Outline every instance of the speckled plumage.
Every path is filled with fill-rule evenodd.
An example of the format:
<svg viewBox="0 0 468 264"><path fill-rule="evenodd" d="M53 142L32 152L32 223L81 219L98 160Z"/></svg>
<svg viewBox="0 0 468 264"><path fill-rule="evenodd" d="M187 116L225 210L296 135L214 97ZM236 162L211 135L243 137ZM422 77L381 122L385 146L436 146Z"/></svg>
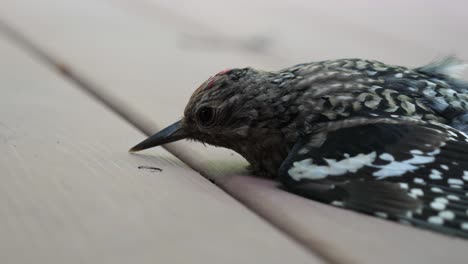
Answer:
<svg viewBox="0 0 468 264"><path fill-rule="evenodd" d="M345 59L301 64L275 72L260 71L250 68L225 70L210 78L195 91L186 107L183 119L168 134L180 133L173 139L188 138L235 150L248 160L255 174L276 178L291 192L326 203L450 234L468 237L468 136L468 84L456 78L456 73L465 66L454 58L449 58L415 69L388 65L375 61L356 59ZM162 143L160 134L134 148L138 150L174 140L167 140L167 130Z"/></svg>

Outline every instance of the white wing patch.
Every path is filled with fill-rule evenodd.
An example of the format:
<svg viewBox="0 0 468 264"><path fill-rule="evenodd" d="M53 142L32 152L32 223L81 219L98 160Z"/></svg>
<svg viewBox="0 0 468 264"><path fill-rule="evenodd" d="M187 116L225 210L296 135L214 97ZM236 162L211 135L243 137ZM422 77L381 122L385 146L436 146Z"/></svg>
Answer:
<svg viewBox="0 0 468 264"><path fill-rule="evenodd" d="M464 175L462 176L463 180L468 181L468 170L464 170Z"/></svg>
<svg viewBox="0 0 468 264"><path fill-rule="evenodd" d="M380 159L385 160L391 163L384 165L372 165L376 168L380 168L381 169L373 173L373 176L376 176L379 180L387 177L398 176L404 175L405 173L413 171L419 169L420 165L429 163L434 162L435 158L432 156L426 156L413 154L413 157L407 160L400 161L396 161L392 155L387 153L380 154Z"/></svg>
<svg viewBox="0 0 468 264"><path fill-rule="evenodd" d="M336 176L343 175L350 172L354 173L365 166L379 169L371 174L379 180L389 177L395 177L404 175L409 172L412 172L422 167L435 161L435 156L440 153L440 149L438 148L433 151L425 153L416 149L409 151L412 157L408 159L399 161L395 159L393 155L389 153L381 153L378 157L375 151L368 154L361 154L351 157L347 154L344 155L345 158L341 160L329 159L324 159L327 165L318 165L310 158L295 162L292 167L287 172L294 180L299 181L302 179L316 180L325 178L329 176ZM443 178L441 171L432 168L429 178L437 180ZM378 159L389 162L384 165L375 165L374 162Z"/></svg>
<svg viewBox="0 0 468 264"><path fill-rule="evenodd" d="M376 152L372 152L368 154L359 154L355 156L351 157L349 155L345 155L345 158L339 161L332 159L325 159L328 165L319 165L313 164L313 160L309 158L298 162L294 162L292 167L288 170L288 174L295 180L298 181L302 179L316 180L325 178L328 176L334 176L343 175L349 172L354 173L361 168L365 166L371 166L377 157Z"/></svg>

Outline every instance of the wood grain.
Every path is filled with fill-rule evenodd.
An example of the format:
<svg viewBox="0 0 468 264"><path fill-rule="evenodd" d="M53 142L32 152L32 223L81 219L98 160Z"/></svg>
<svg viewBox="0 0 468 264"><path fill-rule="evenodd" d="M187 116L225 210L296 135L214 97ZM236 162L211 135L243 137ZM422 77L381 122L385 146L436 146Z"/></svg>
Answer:
<svg viewBox="0 0 468 264"><path fill-rule="evenodd" d="M131 155L127 153L127 147L142 137L140 133L45 65L33 59L2 36L0 40L0 90L0 169L0 263L283 263L290 261L301 263L322 263L319 259L286 237L218 188L162 149L156 149L149 155ZM161 171L138 166L158 167Z"/></svg>
<svg viewBox="0 0 468 264"><path fill-rule="evenodd" d="M203 49L202 43L226 50L243 48L244 52L258 52L274 58L275 64L279 63L292 64L301 62L339 58L353 57L374 59L399 65L418 66L440 56L454 54L468 60L468 29L462 25L468 24L468 19L464 11L467 7L466 1L455 0L448 4L435 0L414 0L409 2L404 0L380 1L357 0L344 2L339 0L324 1L314 0L302 0L280 1L258 0L220 1L208 0L197 2L186 0L171 1L159 0L148 0L138 1L139 5L130 0L114 0L123 3L144 15L166 21L184 21L188 24L210 29L199 32L192 32L193 40L193 48ZM218 42L209 44L210 39Z"/></svg>
<svg viewBox="0 0 468 264"><path fill-rule="evenodd" d="M193 4L189 1L135 1L119 0L83 1L79 4L68 1L48 0L37 4L26 1L5 1L2 17L42 49L100 87L108 99L117 98L122 101L121 108L139 114L139 126L155 130L169 124L179 118L192 91L209 76L226 67L249 66L267 69L276 69L303 61L343 57L366 57L397 64L420 65L441 54L456 52L466 57L465 48L468 44L463 23L467 19L459 13L465 5L458 1L456 9L442 7L434 1L408 5L399 1L383 6L362 1L332 6L316 1L268 2L260 0L223 3L204 1ZM268 220L332 262L341 263L390 263L401 262L438 263L444 260L455 263L460 262L468 246L467 242L375 219L311 202L278 190L273 182L243 176L245 161L230 151L201 146L194 143L181 142L172 145L185 154L184 160L206 176L212 178L226 190Z"/></svg>
<svg viewBox="0 0 468 264"><path fill-rule="evenodd" d="M277 183L262 179L244 176L229 177L225 184L228 189L243 202L260 214L270 219L278 226L306 245L313 247L315 251L320 252L332 263L367 263L371 264L378 263L466 263L466 252L468 248L468 244L466 240L450 237L368 216L345 210L339 209L284 192L276 188Z"/></svg>

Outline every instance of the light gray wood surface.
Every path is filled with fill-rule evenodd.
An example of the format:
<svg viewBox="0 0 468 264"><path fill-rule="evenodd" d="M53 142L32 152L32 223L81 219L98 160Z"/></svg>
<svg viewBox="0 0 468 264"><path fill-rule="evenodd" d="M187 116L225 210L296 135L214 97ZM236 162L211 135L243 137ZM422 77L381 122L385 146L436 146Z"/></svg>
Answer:
<svg viewBox="0 0 468 264"><path fill-rule="evenodd" d="M323 263L319 259L268 224L218 188L162 149L154 149L150 155L129 155L126 148L143 136L138 131L63 78L48 65L41 63L0 34L0 151L0 263L13 263L284 263L290 261L297 263ZM137 168L142 165L161 168L161 172Z"/></svg>
<svg viewBox="0 0 468 264"><path fill-rule="evenodd" d="M468 19L466 15L467 3L462 0L443 2L435 0L412 0L374 1L364 0L342 1L299 0L281 1L257 0L220 1L210 0L199 1L181 0L174 1L160 0L115 0L125 4L141 14L184 27L185 24L196 25L209 30L191 32L193 44L188 47L209 50L205 46L213 46L220 50L242 49L246 52L264 54L276 62L271 67L309 61L351 57L374 59L394 64L413 66L418 66L439 56L454 54L468 60L468 52L466 48L468 41ZM243 63L250 64L250 60Z"/></svg>
<svg viewBox="0 0 468 264"><path fill-rule="evenodd" d="M37 3L10 0L3 3L2 17L17 30L23 33L36 45L60 62L67 65L81 76L95 83L107 97L120 99L122 108L139 114L138 125L146 131L164 127L179 118L192 91L209 76L227 67L250 66L267 69L275 69L305 61L344 57L361 57L381 60L389 63L416 66L448 53L456 53L467 59L466 47L468 43L465 25L468 19L460 11L466 6L460 1L445 6L435 1L409 3L398 1L390 3L359 1L348 3L308 1L232 1L228 2L206 1L187 1L129 0L71 1L50 0ZM243 176L245 161L230 151L203 147L194 143L182 142L174 145L186 162L208 177L214 178L219 185L269 221L329 260L340 263L391 263L400 262L439 263L445 259L452 263L461 262L468 246L466 242L321 205L277 190L274 183Z"/></svg>
<svg viewBox="0 0 468 264"><path fill-rule="evenodd" d="M276 188L277 184L267 180L244 176L231 177L224 183L228 189L232 191L234 196L265 217L269 219L286 232L321 254L332 263L370 263L466 263L466 253L468 249L468 244L466 240L450 237L426 231L353 212L336 208L284 192Z"/></svg>

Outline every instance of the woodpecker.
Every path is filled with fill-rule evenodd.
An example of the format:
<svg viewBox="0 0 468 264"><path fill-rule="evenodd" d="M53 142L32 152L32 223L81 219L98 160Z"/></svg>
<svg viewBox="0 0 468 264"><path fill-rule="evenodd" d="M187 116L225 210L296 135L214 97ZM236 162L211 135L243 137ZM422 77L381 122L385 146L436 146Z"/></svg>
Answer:
<svg viewBox="0 0 468 264"><path fill-rule="evenodd" d="M231 149L239 153L250 163L254 175L274 177L284 189L295 194L324 203L447 234L468 238L468 83L459 79L457 74L467 65L452 56L418 68L411 68L388 65L377 61L358 59L342 59L300 64L274 72L245 68L224 70L205 81L192 95L185 109L182 119L145 140L129 150L133 152L186 138Z"/></svg>

